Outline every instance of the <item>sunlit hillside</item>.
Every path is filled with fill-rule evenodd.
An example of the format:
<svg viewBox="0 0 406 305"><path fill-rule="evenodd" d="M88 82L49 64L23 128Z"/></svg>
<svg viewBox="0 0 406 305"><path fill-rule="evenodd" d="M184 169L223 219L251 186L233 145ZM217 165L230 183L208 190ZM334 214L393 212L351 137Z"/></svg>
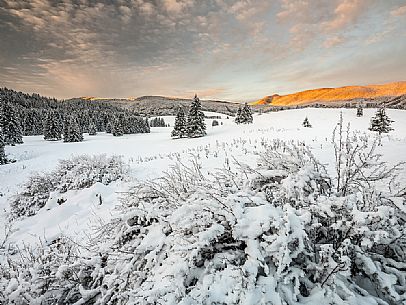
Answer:
<svg viewBox="0 0 406 305"><path fill-rule="evenodd" d="M399 82L395 82L381 85L355 86L348 86L337 88L322 88L304 91L286 95L277 95L267 96L253 103L253 105L265 105L269 104L277 106L284 106L297 105L318 102L330 102L363 98L373 98L385 96L398 96L406 93L406 81Z"/></svg>

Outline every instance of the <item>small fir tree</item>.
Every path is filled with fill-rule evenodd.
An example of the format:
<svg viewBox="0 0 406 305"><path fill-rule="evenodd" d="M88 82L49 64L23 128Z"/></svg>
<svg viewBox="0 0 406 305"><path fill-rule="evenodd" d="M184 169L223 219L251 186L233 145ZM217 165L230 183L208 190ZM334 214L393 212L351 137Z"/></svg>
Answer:
<svg viewBox="0 0 406 305"><path fill-rule="evenodd" d="M187 124L185 114L183 109L181 108L183 107L179 107L175 119L174 128L171 134L172 137L179 137L177 138L187 137L188 133L187 132Z"/></svg>
<svg viewBox="0 0 406 305"><path fill-rule="evenodd" d="M55 111L49 111L45 119L44 126L44 132L43 130L44 138L45 140L54 141L61 140L61 127L59 119L59 117Z"/></svg>
<svg viewBox="0 0 406 305"><path fill-rule="evenodd" d="M309 121L307 117L306 116L302 124L304 127L311 128L312 126Z"/></svg>
<svg viewBox="0 0 406 305"><path fill-rule="evenodd" d="M190 107L187 120L187 129L188 137L194 138L197 137L201 137L206 135L206 126L204 120L204 114L201 110L201 104L199 99L196 94L195 96Z"/></svg>
<svg viewBox="0 0 406 305"><path fill-rule="evenodd" d="M378 109L375 115L371 120L371 124L369 128L370 131L378 132L379 136L383 133L388 133L394 129L391 127L391 123L395 122L389 118L386 113L385 108L381 108L379 109Z"/></svg>
<svg viewBox="0 0 406 305"><path fill-rule="evenodd" d="M241 123L248 124L249 124L253 123L253 119L252 112L250 106L246 103L245 103L241 111Z"/></svg>
<svg viewBox="0 0 406 305"><path fill-rule="evenodd" d="M363 116L363 109L361 105L360 104L357 108L357 117L359 117Z"/></svg>
<svg viewBox="0 0 406 305"><path fill-rule="evenodd" d="M235 121L238 124L248 124L253 123L253 119L252 112L250 106L246 103L245 102L244 106L238 108Z"/></svg>

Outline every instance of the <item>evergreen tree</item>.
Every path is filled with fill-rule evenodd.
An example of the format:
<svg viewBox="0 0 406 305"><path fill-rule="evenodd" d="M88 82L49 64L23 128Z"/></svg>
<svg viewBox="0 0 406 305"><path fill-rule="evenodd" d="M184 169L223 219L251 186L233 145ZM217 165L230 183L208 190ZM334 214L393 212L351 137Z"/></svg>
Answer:
<svg viewBox="0 0 406 305"><path fill-rule="evenodd" d="M242 119L241 114L242 116L242 111L241 106L240 106L237 111L235 121L236 124L238 124L242 123Z"/></svg>
<svg viewBox="0 0 406 305"><path fill-rule="evenodd" d="M148 118L145 118L143 125L143 131L141 132L146 133L150 133L150 125L148 121Z"/></svg>
<svg viewBox="0 0 406 305"><path fill-rule="evenodd" d="M177 138L187 137L187 124L185 115L184 111L182 107L179 107L175 119L174 128L171 134L172 137L179 137Z"/></svg>
<svg viewBox="0 0 406 305"><path fill-rule="evenodd" d="M163 118L156 117L151 120L150 125L152 127L167 127L167 125L164 120Z"/></svg>
<svg viewBox="0 0 406 305"><path fill-rule="evenodd" d="M248 124L253 123L253 118L250 106L246 103L245 103L241 111L241 123Z"/></svg>
<svg viewBox="0 0 406 305"><path fill-rule="evenodd" d="M112 133L112 124L110 121L106 123L105 132L108 133Z"/></svg>
<svg viewBox="0 0 406 305"><path fill-rule="evenodd" d="M61 132L62 132L60 123L59 118L59 117L55 111L50 111L48 114L44 123L44 130L43 132L45 141L46 140L54 141L62 139L61 138Z"/></svg>
<svg viewBox="0 0 406 305"><path fill-rule="evenodd" d="M369 128L370 131L374 131L379 133L379 135L390 132L394 128L391 128L391 123L395 121L389 119L389 118L386 114L385 108L381 108L379 109L378 109L374 117L372 117L371 121L371 125Z"/></svg>
<svg viewBox="0 0 406 305"><path fill-rule="evenodd" d="M19 144L23 143L23 137L21 125L22 125L20 119L14 106L7 102L5 102L2 108L0 119L1 119L0 126L3 130L4 140L5 145L12 145Z"/></svg>
<svg viewBox="0 0 406 305"><path fill-rule="evenodd" d="M304 127L311 128L312 126L309 121L307 117L306 116L302 124Z"/></svg>
<svg viewBox="0 0 406 305"><path fill-rule="evenodd" d="M363 109L361 105L360 104L357 108L357 117L359 117L363 116Z"/></svg>
<svg viewBox="0 0 406 305"><path fill-rule="evenodd" d="M199 99L196 94L195 96L190 107L187 119L187 129L188 137L194 138L195 137L201 137L205 135L206 135L206 126L204 120L204 114L201 110L201 104Z"/></svg>
<svg viewBox="0 0 406 305"><path fill-rule="evenodd" d="M113 136L123 136L124 132L124 130L122 122L120 119L120 117L116 117L114 120L112 128L112 132Z"/></svg>
<svg viewBox="0 0 406 305"><path fill-rule="evenodd" d="M39 111L35 109L27 109L27 110L23 112L23 135L26 136L40 135L43 134L43 117L41 111Z"/></svg>
<svg viewBox="0 0 406 305"><path fill-rule="evenodd" d="M67 136L69 132L70 131L68 131L70 119L70 116L69 115L65 113L63 119L63 127L62 132L64 139L66 134Z"/></svg>
<svg viewBox="0 0 406 305"><path fill-rule="evenodd" d="M8 161L6 157L5 150L5 146L3 132L1 126L0 128L0 165L2 165L8 163Z"/></svg>
<svg viewBox="0 0 406 305"><path fill-rule="evenodd" d="M64 142L79 142L83 141L83 134L78 123L77 118L73 117L70 117L66 128L66 134L64 134Z"/></svg>
<svg viewBox="0 0 406 305"><path fill-rule="evenodd" d="M97 134L96 126L92 120L89 124L88 130L88 134L91 136L93 136Z"/></svg>

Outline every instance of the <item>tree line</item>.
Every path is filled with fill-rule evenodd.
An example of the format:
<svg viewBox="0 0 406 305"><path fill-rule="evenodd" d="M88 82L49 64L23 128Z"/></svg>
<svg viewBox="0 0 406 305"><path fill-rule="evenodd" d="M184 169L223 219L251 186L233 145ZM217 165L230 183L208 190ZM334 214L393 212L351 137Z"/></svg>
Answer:
<svg viewBox="0 0 406 305"><path fill-rule="evenodd" d="M89 135L94 135L98 132L104 132L111 133L115 136L120 136L124 134L143 133L150 133L150 127L147 118L141 117L138 113L117 107L107 103L99 102L91 102L81 99L76 99L59 101L53 98L44 97L37 94L28 94L0 87L0 163L5 163L4 148L5 145L15 145L23 143L23 136L43 135L45 140L54 141L63 140L65 142L78 142L83 140L83 133L89 133Z"/></svg>

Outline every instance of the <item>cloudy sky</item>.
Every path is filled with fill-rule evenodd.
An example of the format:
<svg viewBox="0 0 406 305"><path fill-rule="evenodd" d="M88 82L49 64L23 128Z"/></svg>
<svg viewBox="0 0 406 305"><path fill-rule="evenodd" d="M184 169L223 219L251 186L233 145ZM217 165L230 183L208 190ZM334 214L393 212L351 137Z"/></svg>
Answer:
<svg viewBox="0 0 406 305"><path fill-rule="evenodd" d="M0 0L0 86L62 98L78 96L119 97L158 95L189 97L196 92L202 97L240 101L251 100L275 93L283 94L311 88L382 83L406 79L406 1L391 0L154 0Z"/></svg>

